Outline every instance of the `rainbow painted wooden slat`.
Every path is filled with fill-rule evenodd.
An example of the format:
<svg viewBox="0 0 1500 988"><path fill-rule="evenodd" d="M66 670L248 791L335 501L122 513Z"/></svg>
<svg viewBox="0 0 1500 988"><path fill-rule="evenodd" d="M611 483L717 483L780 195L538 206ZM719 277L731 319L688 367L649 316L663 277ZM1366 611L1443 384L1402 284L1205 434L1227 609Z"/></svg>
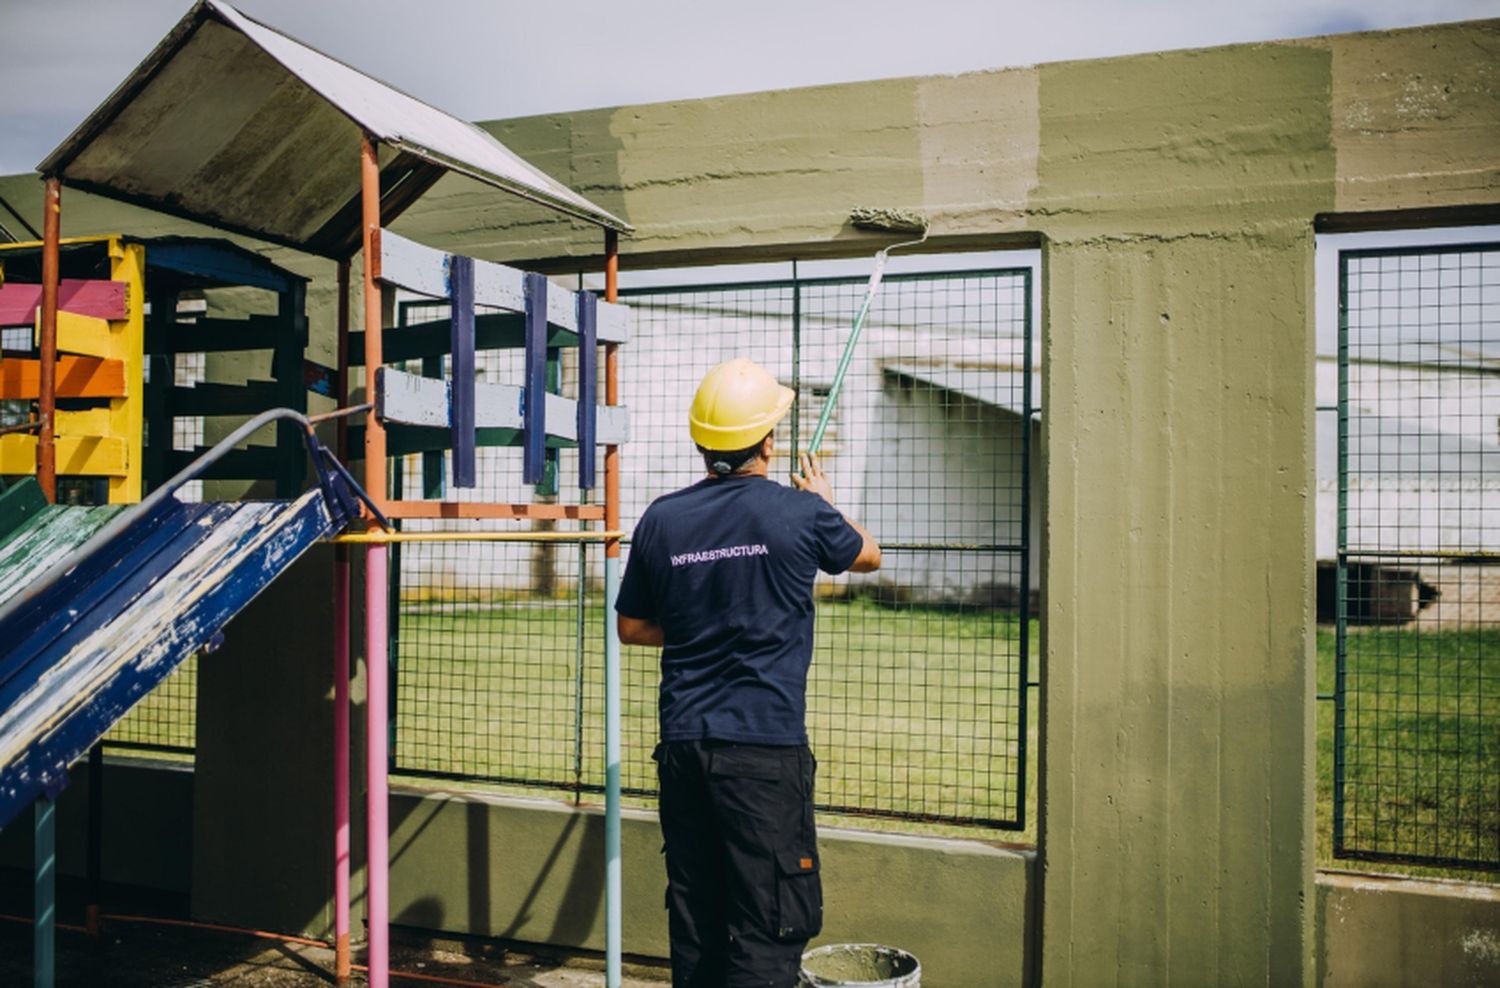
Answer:
<svg viewBox="0 0 1500 988"><path fill-rule="evenodd" d="M128 393L124 361L82 356L62 355L57 362L56 393L60 398L124 398ZM6 358L0 361L0 399L33 400L40 396L40 361L32 358Z"/></svg>
<svg viewBox="0 0 1500 988"><path fill-rule="evenodd" d="M65 279L59 282L59 310L109 320L126 319L130 310L125 282L91 279ZM33 324L41 304L42 288L41 284L7 282L0 286L0 326L28 326Z"/></svg>

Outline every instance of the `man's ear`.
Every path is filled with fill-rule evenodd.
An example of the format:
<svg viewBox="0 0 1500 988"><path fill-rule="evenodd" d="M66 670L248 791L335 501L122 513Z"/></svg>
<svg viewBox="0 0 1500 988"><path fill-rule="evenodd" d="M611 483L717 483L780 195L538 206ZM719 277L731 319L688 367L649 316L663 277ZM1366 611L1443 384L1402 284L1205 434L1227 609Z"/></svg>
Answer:
<svg viewBox="0 0 1500 988"><path fill-rule="evenodd" d="M774 432L767 434L763 440L761 445L760 454L761 458L770 461L774 450Z"/></svg>

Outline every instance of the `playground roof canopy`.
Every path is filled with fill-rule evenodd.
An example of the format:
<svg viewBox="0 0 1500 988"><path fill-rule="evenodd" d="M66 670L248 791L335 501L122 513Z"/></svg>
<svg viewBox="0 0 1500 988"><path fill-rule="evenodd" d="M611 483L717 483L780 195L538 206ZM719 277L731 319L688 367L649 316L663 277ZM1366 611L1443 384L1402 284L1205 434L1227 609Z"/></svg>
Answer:
<svg viewBox="0 0 1500 988"><path fill-rule="evenodd" d="M220 0L199 0L144 61L37 169L74 187L324 256L344 258L360 244L359 133L369 133L380 147L382 222L390 221L450 170L593 224L625 232L630 226L530 165L480 128L426 104L250 18Z"/></svg>

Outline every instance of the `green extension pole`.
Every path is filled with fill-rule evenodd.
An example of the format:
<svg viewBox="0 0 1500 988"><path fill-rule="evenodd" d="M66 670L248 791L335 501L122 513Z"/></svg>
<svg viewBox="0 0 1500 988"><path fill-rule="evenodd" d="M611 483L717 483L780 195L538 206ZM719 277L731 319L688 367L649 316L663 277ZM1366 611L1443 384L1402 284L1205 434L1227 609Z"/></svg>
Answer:
<svg viewBox="0 0 1500 988"><path fill-rule="evenodd" d="M892 250L921 243L926 240L928 224L924 216L904 210L857 208L851 212L850 222L855 228L891 232L909 232L922 234L919 238L883 248L875 256L874 268L848 340L842 353L827 397L824 403L816 426L807 448L808 453L815 454L820 450L824 436L872 303L881 283L889 254Z"/></svg>

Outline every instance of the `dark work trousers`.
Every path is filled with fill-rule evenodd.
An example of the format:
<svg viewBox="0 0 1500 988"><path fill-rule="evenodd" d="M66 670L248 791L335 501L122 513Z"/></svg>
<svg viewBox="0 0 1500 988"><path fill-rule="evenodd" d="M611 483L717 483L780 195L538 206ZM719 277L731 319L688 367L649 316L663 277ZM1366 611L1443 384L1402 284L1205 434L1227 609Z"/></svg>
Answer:
<svg viewBox="0 0 1500 988"><path fill-rule="evenodd" d="M814 758L807 746L767 746L710 741L664 742L656 750L660 788L659 815L664 838L668 881L667 898L674 988L792 988L797 983L801 956L808 940L822 929L822 895L813 811Z"/></svg>

